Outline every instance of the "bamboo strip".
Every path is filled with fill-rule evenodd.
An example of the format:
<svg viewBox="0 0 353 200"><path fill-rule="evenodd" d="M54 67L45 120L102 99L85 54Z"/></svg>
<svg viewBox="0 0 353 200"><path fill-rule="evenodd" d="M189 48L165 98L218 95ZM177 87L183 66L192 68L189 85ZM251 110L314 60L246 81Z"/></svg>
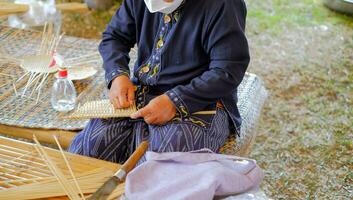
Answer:
<svg viewBox="0 0 353 200"><path fill-rule="evenodd" d="M35 153L33 151L36 149L32 149L34 150L28 152L24 151L18 151L18 149L2 145L0 145L0 153L8 153L5 155L18 156L12 160L14 161L17 160L23 160L28 161L25 159L23 159L23 157L27 157L32 158L31 162L35 162L42 166L44 166L43 164L43 160L42 160L34 155L30 155Z"/></svg>
<svg viewBox="0 0 353 200"><path fill-rule="evenodd" d="M27 185L30 181L30 183L34 183L39 181L46 180L46 178L42 177L38 177L40 178L36 178L21 180L14 180L4 181L0 181L0 186L1 184L14 183L27 183Z"/></svg>
<svg viewBox="0 0 353 200"><path fill-rule="evenodd" d="M46 23L45 23L42 34L42 39L39 50L40 54L42 53L44 46L44 42L46 37L45 36L48 24Z"/></svg>
<svg viewBox="0 0 353 200"><path fill-rule="evenodd" d="M31 167L42 168L46 166L44 164L40 162L34 161L33 157L28 157L31 159L15 159L17 160L10 162L12 163L0 163L0 165L5 165L5 164L9 165L11 164L24 165L28 164L29 161L31 163ZM12 159L13 157L11 155L7 154L8 155L0 153L0 158L5 160L8 159ZM40 171L44 171L46 170L42 170Z"/></svg>
<svg viewBox="0 0 353 200"><path fill-rule="evenodd" d="M76 162L71 165L75 168L78 168L84 170L89 170L93 168L93 166L87 165L87 163ZM38 158L34 158L40 162L33 160L33 163L31 160L31 164L34 164L42 168L47 166L43 163L45 163L42 159ZM49 155L51 155L52 159L55 163L59 163L63 160L61 158L57 156L53 156L53 154L49 152ZM15 153L13 154L9 154L12 156L16 156L20 155ZM27 162L27 160L23 159L18 159L21 161ZM8 156L7 159L12 157ZM0 148L0 153L2 149ZM35 147L30 147L33 148ZM1 147L1 144L0 146Z"/></svg>
<svg viewBox="0 0 353 200"><path fill-rule="evenodd" d="M201 111L193 113L195 115L212 115L216 114L216 111Z"/></svg>
<svg viewBox="0 0 353 200"><path fill-rule="evenodd" d="M2 85L0 85L0 89L1 88L7 85L12 84L10 83L6 83Z"/></svg>
<svg viewBox="0 0 353 200"><path fill-rule="evenodd" d="M88 64L93 63L99 62L100 60L101 59L97 59L95 60L87 60L79 62L69 63L67 63L67 66L71 66L71 68L76 67L77 67Z"/></svg>
<svg viewBox="0 0 353 200"><path fill-rule="evenodd" d="M53 178L52 181L44 183L40 182L9 189L0 191L0 199L4 198L21 200L24 199L35 199L52 197L56 197L65 195L65 193L58 189L59 185ZM115 173L104 168L99 168L94 170L89 171L79 176L77 180L79 185L80 185L84 194L89 194L94 192L108 179ZM122 195L124 191L124 184L120 184L114 192L113 195L118 196ZM73 180L69 180L70 184L73 184Z"/></svg>
<svg viewBox="0 0 353 200"><path fill-rule="evenodd" d="M10 175L17 178L24 178L22 177L29 178L34 178L50 176L50 174L46 174L38 173L38 171L33 171L33 168L28 165L24 165L23 167L19 167L11 165L6 164L1 166L0 167L0 175L3 176ZM17 175L14 175L15 174Z"/></svg>
<svg viewBox="0 0 353 200"><path fill-rule="evenodd" d="M44 173L40 172L38 168L34 168L28 163L27 165L20 167L6 164L1 166L0 167L0 176L2 176L8 174L15 174L18 176L24 177L27 178L31 178L46 177L51 175L52 174Z"/></svg>
<svg viewBox="0 0 353 200"><path fill-rule="evenodd" d="M66 157L58 140L56 136L54 136L54 139L64 159L65 163L66 164L68 169L69 169L70 174L73 179L76 186L76 188L79 192L80 196L81 194L82 199L86 199L85 198L79 185L72 169Z"/></svg>
<svg viewBox="0 0 353 200"><path fill-rule="evenodd" d="M27 12L29 10L29 6L26 4L16 4L12 2L0 2L0 16L4 16L12 14L19 14ZM62 12L63 12L84 13L89 11L89 10L86 4L82 3L74 2L70 2L68 3L64 3L56 4L56 8L60 10Z"/></svg>
<svg viewBox="0 0 353 200"><path fill-rule="evenodd" d="M88 54L78 57L68 58L67 61L70 62L75 62L75 60L85 59L90 58L94 56L100 57L100 54L96 52Z"/></svg>
<svg viewBox="0 0 353 200"><path fill-rule="evenodd" d="M33 136L34 142L38 145L34 146L45 161L47 161L48 166L51 170L54 176L56 177L62 188L71 200L80 200L80 198L76 193L68 182L64 175L57 167L53 162L39 142L35 136L34 134Z"/></svg>
<svg viewBox="0 0 353 200"><path fill-rule="evenodd" d="M6 177L10 179L8 180L10 180L17 179L15 180L20 179L24 180L27 178L22 177L7 173L5 173L1 176L4 178L5 177L6 179Z"/></svg>
<svg viewBox="0 0 353 200"><path fill-rule="evenodd" d="M0 72L0 75L11 77L14 77L14 75L7 74L3 73Z"/></svg>
<svg viewBox="0 0 353 200"><path fill-rule="evenodd" d="M32 198L44 198L56 196L62 196L66 194L61 188L60 184L54 176L50 174L45 176L30 178L22 173L12 171L17 167L10 167L7 165L3 166L10 169L10 171L6 171L0 168L0 173L5 172L6 176L0 175L0 199L29 199L30 196L40 196ZM91 193L97 190L108 178L112 176L117 169L118 165L104 161L76 155L65 152L65 156L70 163L72 170L75 174L78 183L81 188L83 194ZM0 153L10 151L10 157L4 157L4 163L13 164L10 160L15 160L16 163L26 163L26 159L30 159L34 155L22 156L29 153L27 152L35 150L35 145L19 141L17 141L7 138L0 137ZM60 153L56 150L45 148L46 153L52 158L53 162L60 169L71 185L75 184L69 173ZM38 175L31 169L24 171L24 173L32 173L32 175ZM123 193L124 188L117 187L121 190L118 196ZM28 161L28 166L32 166L32 163ZM37 184L37 186L33 188L27 186L32 186ZM51 188L51 190L47 190L48 184ZM76 194L80 193L75 189ZM96 167L104 167L98 169ZM86 177L90 174L90 178ZM22 178L18 178L19 175Z"/></svg>
<svg viewBox="0 0 353 200"><path fill-rule="evenodd" d="M101 100L97 101L93 101L84 103L82 106L80 104L77 108L71 115L67 116L63 116L64 119L80 119L101 118L111 118L128 117L137 111L136 107L134 106L124 109L115 109L109 100ZM216 110L213 110L209 111L200 111L192 114L199 115L212 115L216 114Z"/></svg>
<svg viewBox="0 0 353 200"><path fill-rule="evenodd" d="M62 12L66 12L83 13L88 12L89 9L88 8L86 4L82 3L75 2L72 2L68 3L64 3L56 4L56 8L62 11Z"/></svg>
<svg viewBox="0 0 353 200"><path fill-rule="evenodd" d="M2 101L2 100L7 98L12 95L13 95L13 91L11 90L6 91L3 95L0 96L0 101ZM18 96L16 88L19 88L26 84L26 80L25 79L21 80L18 84L17 82L17 86L15 85L14 89L16 96Z"/></svg>

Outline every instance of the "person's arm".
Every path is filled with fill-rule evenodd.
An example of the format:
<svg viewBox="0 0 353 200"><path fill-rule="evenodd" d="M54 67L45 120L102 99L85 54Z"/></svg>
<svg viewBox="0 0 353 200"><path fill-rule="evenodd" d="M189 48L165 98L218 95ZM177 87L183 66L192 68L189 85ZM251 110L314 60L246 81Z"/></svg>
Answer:
<svg viewBox="0 0 353 200"><path fill-rule="evenodd" d="M109 93L109 97L111 101L116 108L120 108L127 107L133 103L134 93L133 85L129 79L130 70L128 65L130 60L129 53L131 49L136 43L136 31L135 18L133 10L133 0L124 0L120 7L107 26L106 30L103 33L103 37L99 47L99 51L103 59L103 65L105 72L105 78L108 89L110 89Z"/></svg>
<svg viewBox="0 0 353 200"><path fill-rule="evenodd" d="M180 85L166 92L171 101L172 100L181 116L186 117L190 114L201 110L210 104L225 96L231 95L241 82L249 63L250 58L247 40L245 34L246 9L245 4L242 0L228 1L232 5L222 5L212 17L204 35L204 47L210 58L209 70L205 72L200 76L195 78L187 85Z"/></svg>

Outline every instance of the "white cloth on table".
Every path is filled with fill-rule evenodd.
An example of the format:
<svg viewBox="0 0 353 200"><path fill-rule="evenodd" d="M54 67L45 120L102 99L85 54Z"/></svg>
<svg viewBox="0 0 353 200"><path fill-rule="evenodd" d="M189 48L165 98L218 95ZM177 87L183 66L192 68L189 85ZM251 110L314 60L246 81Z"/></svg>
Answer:
<svg viewBox="0 0 353 200"><path fill-rule="evenodd" d="M243 193L250 190L258 187L263 178L263 173L257 164L255 160L234 156L216 154L207 149L191 152L176 152L164 153L146 152L146 161L129 173L126 179L126 190L125 192L127 199L136 200L142 199L145 200L203 200L212 199L216 196L223 196Z"/></svg>

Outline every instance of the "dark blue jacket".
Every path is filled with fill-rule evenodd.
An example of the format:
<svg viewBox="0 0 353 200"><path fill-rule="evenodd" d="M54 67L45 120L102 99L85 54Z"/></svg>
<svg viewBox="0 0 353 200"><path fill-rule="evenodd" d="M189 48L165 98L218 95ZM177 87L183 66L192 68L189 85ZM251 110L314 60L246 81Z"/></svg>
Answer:
<svg viewBox="0 0 353 200"><path fill-rule="evenodd" d="M151 55L155 45L155 39L159 33L161 20L165 16L161 13L150 13L142 0L125 0L108 25L99 48L104 61L105 76L108 87L113 79L122 74L130 74L128 64L130 60L128 53L136 43L138 47L138 57L134 69L135 84L151 85L155 88L161 88L161 92L166 93L174 102L179 112L186 117L192 113L202 110L218 101L223 103L235 127L239 131L241 120L237 107L236 90L243 78L250 59L248 45L245 33L246 6L243 0L185 0L177 23L172 29L165 42L161 53L159 70L153 81L146 82L140 79L139 73Z"/></svg>

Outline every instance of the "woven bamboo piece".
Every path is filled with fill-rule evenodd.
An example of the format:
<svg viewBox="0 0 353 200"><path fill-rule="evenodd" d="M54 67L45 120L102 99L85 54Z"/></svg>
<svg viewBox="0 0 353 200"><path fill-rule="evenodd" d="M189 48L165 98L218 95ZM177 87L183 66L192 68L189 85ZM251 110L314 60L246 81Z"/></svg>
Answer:
<svg viewBox="0 0 353 200"><path fill-rule="evenodd" d="M80 104L78 107L71 115L63 117L65 118L70 119L81 119L102 118L122 118L131 117L129 116L137 111L137 110L135 105L125 109L115 109L109 100L100 100L96 101L92 101L84 103L82 106Z"/></svg>
<svg viewBox="0 0 353 200"><path fill-rule="evenodd" d="M61 188L59 183L50 170L46 163L47 161L40 156L36 150L36 144L27 143L3 137L0 137L0 199L40 199L54 197L59 197L56 199L67 199L65 192ZM64 153L70 166L83 193L87 195L94 192L109 178L110 178L121 165L68 153ZM44 148L46 153L61 172L67 179L69 184L74 185L74 180L71 176L66 164L60 151L48 148ZM112 199L121 195L124 191L124 186L122 185L116 189L111 197Z"/></svg>
<svg viewBox="0 0 353 200"><path fill-rule="evenodd" d="M71 80L81 80L94 76L98 71L97 69L91 66L74 66L76 67L68 68L67 67L68 72L68 76L67 78ZM58 77L58 73L56 73L55 75L56 79Z"/></svg>
<svg viewBox="0 0 353 200"><path fill-rule="evenodd" d="M31 56L27 56L22 58L21 67L27 71L30 71L36 73L52 73L58 70L57 69L56 67L48 67L51 61L52 61L52 57L48 55L33 55Z"/></svg>

